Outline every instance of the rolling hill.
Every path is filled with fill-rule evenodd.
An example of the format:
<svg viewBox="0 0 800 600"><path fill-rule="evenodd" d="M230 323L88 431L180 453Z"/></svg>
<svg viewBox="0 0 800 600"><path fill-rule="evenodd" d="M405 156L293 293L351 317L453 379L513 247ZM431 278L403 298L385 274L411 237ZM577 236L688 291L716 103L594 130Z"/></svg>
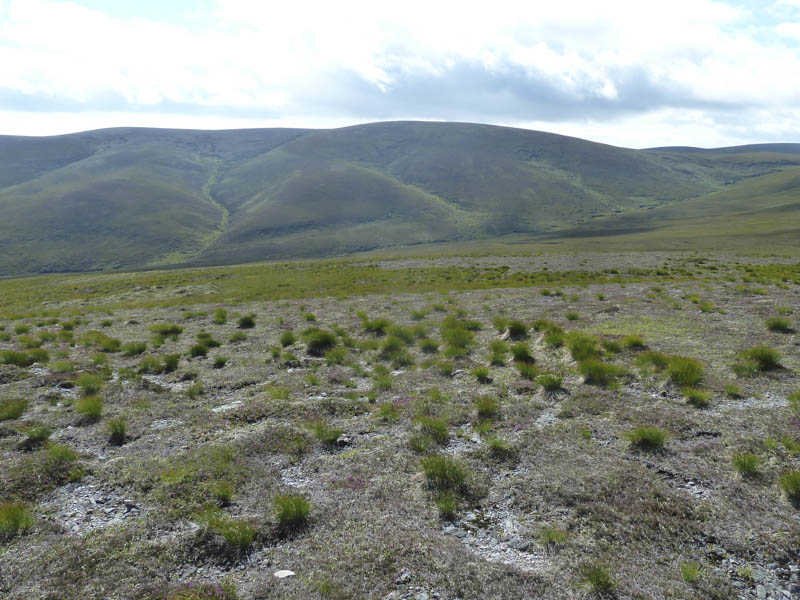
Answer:
<svg viewBox="0 0 800 600"><path fill-rule="evenodd" d="M800 144L769 144L710 150L690 148L625 149L548 133L484 125L453 123L391 122L329 130L271 129L214 131L120 128L41 138L0 136L0 275L238 263L258 260L326 256L423 243L486 239L509 234L596 236L610 231L670 234L683 218L705 218L706 229L721 231L717 224L733 217L748 229L773 226L797 209Z"/></svg>

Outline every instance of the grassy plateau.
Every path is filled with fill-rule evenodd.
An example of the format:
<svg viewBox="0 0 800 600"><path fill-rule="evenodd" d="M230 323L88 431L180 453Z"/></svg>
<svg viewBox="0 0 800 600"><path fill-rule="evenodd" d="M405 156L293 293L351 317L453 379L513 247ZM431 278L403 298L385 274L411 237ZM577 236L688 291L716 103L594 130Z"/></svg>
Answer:
<svg viewBox="0 0 800 600"><path fill-rule="evenodd" d="M330 259L108 274L50 275L0 281L0 597L12 599L343 599L458 598L785 599L800 595L800 352L800 263L793 249L770 251L729 238L729 250L639 252L633 239L588 231L553 244L511 238ZM754 178L731 187L758 186L775 199L782 193ZM618 246L613 254L590 248L593 240ZM677 222L664 218L663 237Z"/></svg>

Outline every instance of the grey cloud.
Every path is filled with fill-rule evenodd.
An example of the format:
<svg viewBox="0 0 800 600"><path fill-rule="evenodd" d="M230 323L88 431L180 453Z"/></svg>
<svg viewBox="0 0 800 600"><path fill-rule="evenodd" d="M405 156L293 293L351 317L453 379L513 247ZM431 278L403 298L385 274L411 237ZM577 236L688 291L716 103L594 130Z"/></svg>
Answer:
<svg viewBox="0 0 800 600"><path fill-rule="evenodd" d="M595 91L599 85L590 78L579 79L573 89L567 89L542 73L531 72L517 65L506 64L489 70L481 64L462 60L441 74L408 70L398 66L388 71L392 84L384 91L351 70L339 69L318 74L301 89L287 89L291 99L288 111L258 106L243 107L167 101L147 105L133 104L114 91L98 94L83 102L63 96L25 93L0 86L0 110L39 112L112 112L177 114L269 119L313 117L347 117L363 120L378 120L398 118L417 118L490 122L531 121L601 120L645 112L667 107L729 112L748 108L736 103L714 103L695 98L689 91L669 82L657 81L645 68L638 66L611 72L610 76L618 91L618 98L608 98Z"/></svg>

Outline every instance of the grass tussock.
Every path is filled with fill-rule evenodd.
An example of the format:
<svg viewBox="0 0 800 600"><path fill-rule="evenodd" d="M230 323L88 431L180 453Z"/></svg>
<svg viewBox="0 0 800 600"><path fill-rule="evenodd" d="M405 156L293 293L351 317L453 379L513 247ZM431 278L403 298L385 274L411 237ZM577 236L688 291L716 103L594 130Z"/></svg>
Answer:
<svg viewBox="0 0 800 600"><path fill-rule="evenodd" d="M434 491L458 493L462 492L465 488L468 475L468 470L460 463L455 459L448 456L438 455L431 455L423 458L421 464L426 481L429 487Z"/></svg>
<svg viewBox="0 0 800 600"><path fill-rule="evenodd" d="M273 501L275 516L279 525L284 528L291 529L298 529L307 525L311 508L309 501L304 496L293 494L279 494L274 497Z"/></svg>
<svg viewBox="0 0 800 600"><path fill-rule="evenodd" d="M669 437L669 433L659 428L650 426L641 426L633 429L623 434L623 437L630 442L632 447L641 450L651 452L656 452L664 449L666 442Z"/></svg>
<svg viewBox="0 0 800 600"><path fill-rule="evenodd" d="M10 502L6 503L0 503L0 540L9 541L13 538L25 533L33 527L33 517L26 505L16 502Z"/></svg>

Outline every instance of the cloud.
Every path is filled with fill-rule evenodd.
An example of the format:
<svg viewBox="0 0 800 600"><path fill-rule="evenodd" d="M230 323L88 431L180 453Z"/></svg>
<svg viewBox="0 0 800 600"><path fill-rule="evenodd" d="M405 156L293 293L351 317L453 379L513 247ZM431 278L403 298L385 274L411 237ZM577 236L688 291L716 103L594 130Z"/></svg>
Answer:
<svg viewBox="0 0 800 600"><path fill-rule="evenodd" d="M50 0L0 0L0 111L4 114L39 113L47 121L53 114L156 115L194 116L200 125L225 119L293 124L332 123L411 118L550 125L550 129L571 130L579 125L598 132L637 120L653 132L660 121L662 133L677 125L665 115L684 115L677 126L686 134L693 125L710 139L710 127L771 114L783 114L781 125L800 138L800 123L793 110L800 99L800 83L786 75L800 68L796 24L788 19L769 28L760 23L761 13L713 0L674 0L668 3L565 1L554 3L495 0L491 3L439 1L379 2L259 3L243 0L218 0L206 26L149 18L121 19L73 3ZM743 130L728 127L729 135L746 135ZM797 2L782 0L781 11Z"/></svg>

